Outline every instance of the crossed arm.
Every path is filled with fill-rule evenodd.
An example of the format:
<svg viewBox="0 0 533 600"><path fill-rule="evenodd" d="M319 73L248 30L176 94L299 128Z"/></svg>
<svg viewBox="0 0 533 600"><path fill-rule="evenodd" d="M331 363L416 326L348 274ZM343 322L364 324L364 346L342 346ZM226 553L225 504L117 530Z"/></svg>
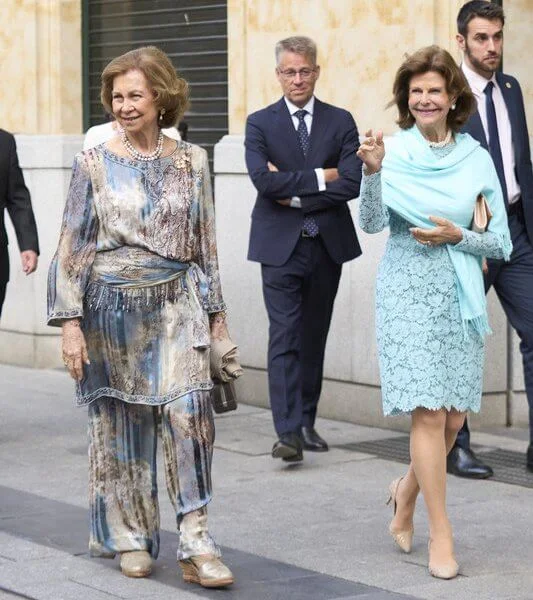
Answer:
<svg viewBox="0 0 533 600"><path fill-rule="evenodd" d="M248 118L245 145L248 171L255 187L263 197L287 205L294 196L300 197L302 212L308 213L327 209L348 201L358 196L361 177L361 164L355 153L358 147L358 133L353 119L348 115L348 122L343 134L338 164L334 167L324 168L326 188L323 192L319 190L316 172L314 168L290 171L278 170L279 166L271 162L262 128Z"/></svg>

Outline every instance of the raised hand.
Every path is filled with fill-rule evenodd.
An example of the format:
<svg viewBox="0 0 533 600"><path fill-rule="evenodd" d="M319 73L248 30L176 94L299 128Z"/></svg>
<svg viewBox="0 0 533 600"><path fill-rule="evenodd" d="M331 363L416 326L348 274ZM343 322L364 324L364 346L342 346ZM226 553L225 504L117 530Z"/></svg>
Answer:
<svg viewBox="0 0 533 600"><path fill-rule="evenodd" d="M378 131L375 137L373 135L372 128L365 133L367 137L360 146L357 152L357 156L363 161L365 168L365 174L370 175L378 172L381 168L382 162L385 155L385 149L383 141L383 131Z"/></svg>

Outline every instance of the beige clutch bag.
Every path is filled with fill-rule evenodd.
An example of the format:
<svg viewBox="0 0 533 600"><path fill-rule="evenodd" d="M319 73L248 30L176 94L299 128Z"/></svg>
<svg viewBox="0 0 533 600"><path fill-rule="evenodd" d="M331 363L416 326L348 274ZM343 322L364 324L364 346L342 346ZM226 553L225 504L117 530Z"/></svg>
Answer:
<svg viewBox="0 0 533 600"><path fill-rule="evenodd" d="M489 224L492 217L492 213L489 207L485 197L483 194L479 194L476 199L471 227L472 232L481 233L486 232Z"/></svg>

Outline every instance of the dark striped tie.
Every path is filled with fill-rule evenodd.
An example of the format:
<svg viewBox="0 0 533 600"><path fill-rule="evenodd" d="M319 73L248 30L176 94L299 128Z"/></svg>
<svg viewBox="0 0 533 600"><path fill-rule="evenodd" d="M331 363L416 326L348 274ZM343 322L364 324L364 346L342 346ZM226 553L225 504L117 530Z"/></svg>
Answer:
<svg viewBox="0 0 533 600"><path fill-rule="evenodd" d="M294 113L299 122L297 130L297 134L300 146L305 158L309 149L310 139L306 123L305 122L305 117L309 112L305 110L301 109ZM319 233L319 229L317 224L313 217L305 215L303 223L303 230L311 237L316 237Z"/></svg>

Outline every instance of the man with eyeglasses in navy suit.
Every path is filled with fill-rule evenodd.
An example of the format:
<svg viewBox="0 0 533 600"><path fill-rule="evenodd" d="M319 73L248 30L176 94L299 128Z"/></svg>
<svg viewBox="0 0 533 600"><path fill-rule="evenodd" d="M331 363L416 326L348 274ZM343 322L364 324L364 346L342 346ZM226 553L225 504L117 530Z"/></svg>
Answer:
<svg viewBox="0 0 533 600"><path fill-rule="evenodd" d="M314 427L322 381L325 346L343 263L359 256L361 252L347 202L359 195L362 165L355 153L359 147L357 127L350 112L322 102L314 96L315 85L320 75L316 44L308 37L290 37L276 44L276 74L284 95L275 103L250 115L246 125L245 154L249 175L258 193L252 216L248 259L261 263L264 299L269 319L268 372L270 403L278 439L272 448L272 456L290 462L302 461L304 451L328 451L328 445Z"/></svg>

